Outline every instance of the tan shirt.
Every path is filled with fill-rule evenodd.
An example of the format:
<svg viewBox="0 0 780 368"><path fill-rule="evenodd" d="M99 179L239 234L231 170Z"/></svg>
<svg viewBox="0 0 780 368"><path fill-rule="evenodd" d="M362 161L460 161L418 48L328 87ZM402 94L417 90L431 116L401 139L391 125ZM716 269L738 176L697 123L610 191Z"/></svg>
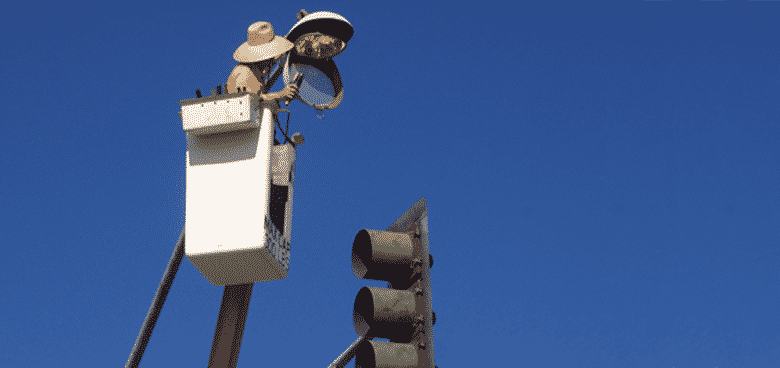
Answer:
<svg viewBox="0 0 780 368"><path fill-rule="evenodd" d="M254 70L248 66L243 64L238 64L233 70L227 80L227 93L236 93L238 88L246 87L246 91L255 93L262 94L264 85L263 81L266 76L262 71Z"/></svg>

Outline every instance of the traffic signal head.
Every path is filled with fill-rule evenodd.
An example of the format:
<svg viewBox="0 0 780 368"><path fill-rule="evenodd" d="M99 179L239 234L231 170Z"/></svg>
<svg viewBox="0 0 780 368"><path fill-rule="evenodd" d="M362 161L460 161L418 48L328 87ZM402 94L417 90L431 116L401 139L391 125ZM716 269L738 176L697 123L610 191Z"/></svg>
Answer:
<svg viewBox="0 0 780 368"><path fill-rule="evenodd" d="M434 315L431 308L431 297L430 268L434 261L428 250L428 228L426 204L424 198L419 201L386 230L361 230L355 237L352 249L352 270L357 278L387 281L389 287L362 287L355 298L353 313L354 326L357 333L368 338L356 347L356 367L434 367L433 356L433 328ZM388 339L390 341L371 341L375 337Z"/></svg>

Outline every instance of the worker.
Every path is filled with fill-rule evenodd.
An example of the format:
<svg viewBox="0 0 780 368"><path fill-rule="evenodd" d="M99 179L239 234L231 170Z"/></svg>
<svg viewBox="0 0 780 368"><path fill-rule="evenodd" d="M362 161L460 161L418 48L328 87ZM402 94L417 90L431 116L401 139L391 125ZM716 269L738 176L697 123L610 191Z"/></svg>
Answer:
<svg viewBox="0 0 780 368"><path fill-rule="evenodd" d="M293 43L282 37L274 34L272 25L268 22L256 22L249 26L247 33L247 40L234 52L233 57L239 64L233 69L227 81L227 93L244 91L258 94L262 100L292 100L298 95L298 88L295 83L290 83L279 92L271 93L264 93L265 87L265 81L274 66L282 57L286 53L293 48Z"/></svg>

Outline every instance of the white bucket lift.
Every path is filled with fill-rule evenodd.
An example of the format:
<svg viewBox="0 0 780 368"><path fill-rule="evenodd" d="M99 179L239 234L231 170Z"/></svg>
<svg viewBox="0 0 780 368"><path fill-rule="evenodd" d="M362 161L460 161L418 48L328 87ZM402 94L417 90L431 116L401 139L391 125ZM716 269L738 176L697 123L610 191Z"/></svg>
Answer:
<svg viewBox="0 0 780 368"><path fill-rule="evenodd" d="M181 101L183 127L187 134L186 183L185 253L187 257L212 284L218 286L244 284L285 278L288 274L295 156L296 149L290 144L274 145L275 115L280 105L275 101L261 101L255 93L240 92L232 94L216 95Z"/></svg>

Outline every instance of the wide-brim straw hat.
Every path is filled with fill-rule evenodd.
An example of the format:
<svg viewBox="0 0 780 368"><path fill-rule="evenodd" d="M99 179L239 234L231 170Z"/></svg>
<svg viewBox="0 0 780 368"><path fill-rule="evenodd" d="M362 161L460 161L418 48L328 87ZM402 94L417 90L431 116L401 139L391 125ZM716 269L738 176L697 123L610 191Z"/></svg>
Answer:
<svg viewBox="0 0 780 368"><path fill-rule="evenodd" d="M271 24L267 22L256 22L248 27L247 36L247 41L238 47L233 56L236 61L243 63L249 63L261 61L277 57L287 52L293 48L293 43L283 37L275 35Z"/></svg>

